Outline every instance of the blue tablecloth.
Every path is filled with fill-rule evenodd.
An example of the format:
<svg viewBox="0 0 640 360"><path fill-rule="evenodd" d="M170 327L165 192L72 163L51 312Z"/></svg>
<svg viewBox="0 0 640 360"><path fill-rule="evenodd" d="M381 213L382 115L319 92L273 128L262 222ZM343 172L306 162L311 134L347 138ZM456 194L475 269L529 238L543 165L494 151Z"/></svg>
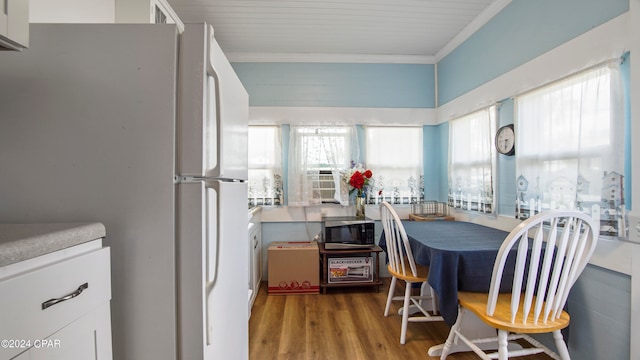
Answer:
<svg viewBox="0 0 640 360"><path fill-rule="evenodd" d="M440 312L447 323L453 325L457 317L457 291L488 292L491 280L493 265L497 256L498 251L508 232L476 224L466 222L446 221L420 222L412 221L403 221L416 262L430 267L428 282L435 291L439 299ZM512 275L505 272L503 284L510 286ZM379 244L386 252L386 243L383 231ZM508 259L515 260L511 255ZM501 291L510 291L506 288ZM507 266L505 270L511 268Z"/></svg>

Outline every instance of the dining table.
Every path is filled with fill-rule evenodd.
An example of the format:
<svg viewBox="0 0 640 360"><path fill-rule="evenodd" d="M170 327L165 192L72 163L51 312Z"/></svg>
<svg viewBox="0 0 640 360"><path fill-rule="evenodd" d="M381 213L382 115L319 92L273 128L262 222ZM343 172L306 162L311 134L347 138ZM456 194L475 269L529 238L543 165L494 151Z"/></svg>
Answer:
<svg viewBox="0 0 640 360"><path fill-rule="evenodd" d="M458 311L458 299L457 295L459 291L482 292L488 293L491 281L493 266L499 249L509 232L469 222L453 221L441 221L423 222L402 220L402 224L407 234L411 249L416 263L429 267L428 283L435 291L438 301L439 311L447 324L453 325L457 319ZM496 334L494 330L485 325L475 316L466 316L463 320L465 327L473 327L478 333ZM503 279L501 291L510 291L511 281L513 273L506 272ZM429 349L429 355L434 356L439 354L443 345L437 345ZM386 240L383 232L379 240L379 246L387 252ZM464 346L451 352L464 351L470 351ZM507 263L515 261L515 255L508 258ZM508 263L505 269L513 268Z"/></svg>

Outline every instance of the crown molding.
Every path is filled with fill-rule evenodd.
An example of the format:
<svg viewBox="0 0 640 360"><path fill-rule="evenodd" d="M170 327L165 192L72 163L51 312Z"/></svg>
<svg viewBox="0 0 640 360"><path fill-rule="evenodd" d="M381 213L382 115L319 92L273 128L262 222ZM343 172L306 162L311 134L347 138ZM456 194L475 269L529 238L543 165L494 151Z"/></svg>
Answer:
<svg viewBox="0 0 640 360"><path fill-rule="evenodd" d="M332 54L310 53L238 53L230 52L226 54L230 62L295 62L318 63L370 63L401 64L434 64L436 59L432 56L410 55L383 55L361 54Z"/></svg>
<svg viewBox="0 0 640 360"><path fill-rule="evenodd" d="M400 126L433 125L437 124L436 109L430 108L373 108L367 107L363 108L349 107L292 107L270 106L249 106L249 125L269 125L280 124L303 125L333 124L348 125L391 125Z"/></svg>

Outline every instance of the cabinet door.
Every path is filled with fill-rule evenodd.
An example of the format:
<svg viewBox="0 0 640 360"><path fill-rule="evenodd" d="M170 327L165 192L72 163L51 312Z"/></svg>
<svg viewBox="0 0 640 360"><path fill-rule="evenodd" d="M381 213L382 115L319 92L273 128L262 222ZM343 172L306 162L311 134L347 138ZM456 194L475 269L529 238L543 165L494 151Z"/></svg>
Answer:
<svg viewBox="0 0 640 360"><path fill-rule="evenodd" d="M108 322L110 317L109 306L107 302L105 305L86 315L68 325L45 339L36 341L31 349L27 352L16 358L20 360L26 359L33 360L66 360L70 359L97 360L112 360L110 327Z"/></svg>
<svg viewBox="0 0 640 360"><path fill-rule="evenodd" d="M3 0L4 1L0 1L0 36L4 36L6 37L8 33L8 22L7 7L7 3Z"/></svg>
<svg viewBox="0 0 640 360"><path fill-rule="evenodd" d="M261 253L260 251L259 232L255 231L252 235L251 239L252 253L252 287L254 291L254 296L256 296L259 289L260 276L259 271L261 265L260 262L260 257Z"/></svg>
<svg viewBox="0 0 640 360"><path fill-rule="evenodd" d="M259 290L262 278L262 272L263 268L262 259L262 250L261 229L260 224L258 224L258 228L256 236L256 243L254 247L254 259L255 267L254 278L254 282L256 286L256 294L258 290Z"/></svg>
<svg viewBox="0 0 640 360"><path fill-rule="evenodd" d="M43 266L0 281L0 316L2 323L0 327L0 339L41 339L52 334L92 311L102 304L107 303L111 299L110 280L110 248L101 249ZM19 349L5 348L0 347L0 359L16 355ZM51 299L67 299L56 303L43 309L43 304Z"/></svg>
<svg viewBox="0 0 640 360"><path fill-rule="evenodd" d="M248 255L249 259L249 276L248 280L249 294L249 314L251 313L251 309L258 290L255 286L255 280L256 269L255 256L256 224L250 222L249 229L248 239L249 243L249 251Z"/></svg>
<svg viewBox="0 0 640 360"><path fill-rule="evenodd" d="M4 47L12 49L21 49L29 46L29 21L28 19L29 3L27 0L2 0L0 3L0 47Z"/></svg>
<svg viewBox="0 0 640 360"><path fill-rule="evenodd" d="M249 254L250 266L249 287L250 291L249 308L250 310L259 291L262 273L262 253L261 234L260 223L251 223L249 227L249 247L250 252Z"/></svg>
<svg viewBox="0 0 640 360"><path fill-rule="evenodd" d="M184 25L170 5L167 0L115 0L115 11L116 22L121 23L163 23L176 24L180 34L184 29Z"/></svg>

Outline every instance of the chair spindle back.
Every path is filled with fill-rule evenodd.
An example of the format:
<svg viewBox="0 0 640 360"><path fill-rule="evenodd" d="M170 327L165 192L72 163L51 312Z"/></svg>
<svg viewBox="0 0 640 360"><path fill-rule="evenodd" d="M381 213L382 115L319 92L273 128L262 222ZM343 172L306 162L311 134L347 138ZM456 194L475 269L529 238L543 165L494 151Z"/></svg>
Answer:
<svg viewBox="0 0 640 360"><path fill-rule="evenodd" d="M599 232L599 224L586 214L578 211L554 210L538 214L524 221L511 231L501 246L494 266L487 305L487 315L494 313L507 258L513 248L517 248L511 302L511 322L515 323L517 316L522 318L522 324L531 323L546 322L560 317L571 288L587 264L595 249Z"/></svg>
<svg viewBox="0 0 640 360"><path fill-rule="evenodd" d="M409 270L412 276L418 275L412 252L406 232L399 217L393 208L388 202L385 201L380 204L380 214L387 247L387 258L392 269L397 272L406 275ZM404 258L408 260L409 269L406 269Z"/></svg>

